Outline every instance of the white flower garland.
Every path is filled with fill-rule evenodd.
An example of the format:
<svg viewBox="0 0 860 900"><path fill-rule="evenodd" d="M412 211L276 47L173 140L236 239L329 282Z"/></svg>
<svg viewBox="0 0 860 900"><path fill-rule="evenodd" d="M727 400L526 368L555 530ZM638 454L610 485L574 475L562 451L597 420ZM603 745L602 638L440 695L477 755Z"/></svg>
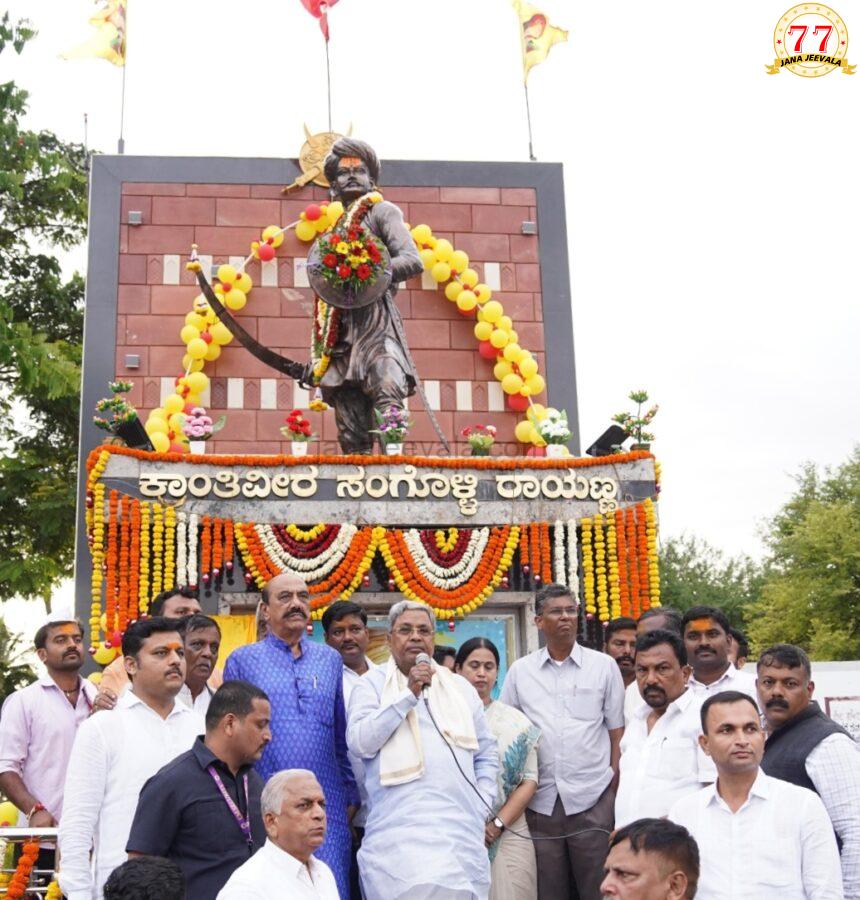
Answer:
<svg viewBox="0 0 860 900"><path fill-rule="evenodd" d="M567 585L574 597L579 597L578 556L578 549L577 526L576 520L572 519L567 521L567 556L568 574Z"/></svg>
<svg viewBox="0 0 860 900"><path fill-rule="evenodd" d="M565 560L564 535L565 531L563 521L557 520L554 524L553 528L554 544L553 556L554 576L554 582L561 584L567 584L567 578Z"/></svg>
<svg viewBox="0 0 860 900"><path fill-rule="evenodd" d="M184 587L188 585L186 565L187 567L187 516L185 512L181 510L177 512L176 539L177 556L176 575L176 582L178 587Z"/></svg>
<svg viewBox="0 0 860 900"><path fill-rule="evenodd" d="M342 524L337 536L325 550L315 557L311 558L297 557L288 552L279 542L271 525L257 523L255 530L270 558L276 562L283 571L301 573L307 581L319 581L336 568L343 560L358 530L355 524Z"/></svg>
<svg viewBox="0 0 860 900"><path fill-rule="evenodd" d="M186 584L189 586L196 586L198 582L197 548L199 529L199 514L190 514L188 522L187 540L188 544L186 571Z"/></svg>
<svg viewBox="0 0 860 900"><path fill-rule="evenodd" d="M467 546L460 560L452 567L443 567L436 563L429 555L421 540L419 529L412 529L403 531L405 541L420 573L435 586L449 590L466 583L478 567L489 539L489 528L472 529Z"/></svg>

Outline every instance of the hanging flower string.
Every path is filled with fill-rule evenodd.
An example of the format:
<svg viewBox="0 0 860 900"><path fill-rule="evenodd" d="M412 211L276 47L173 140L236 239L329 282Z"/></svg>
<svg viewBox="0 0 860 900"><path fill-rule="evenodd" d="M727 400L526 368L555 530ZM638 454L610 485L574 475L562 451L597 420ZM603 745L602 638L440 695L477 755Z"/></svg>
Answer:
<svg viewBox="0 0 860 900"><path fill-rule="evenodd" d="M7 900L23 900L27 891L32 871L37 861L40 850L38 841L27 841L22 848L22 853L8 886L6 894Z"/></svg>

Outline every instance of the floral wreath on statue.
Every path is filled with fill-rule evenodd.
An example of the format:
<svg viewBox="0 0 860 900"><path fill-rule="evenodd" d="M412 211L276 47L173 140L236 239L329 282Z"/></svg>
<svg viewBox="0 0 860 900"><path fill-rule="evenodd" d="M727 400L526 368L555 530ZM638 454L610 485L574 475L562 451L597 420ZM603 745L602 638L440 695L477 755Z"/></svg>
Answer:
<svg viewBox="0 0 860 900"><path fill-rule="evenodd" d="M378 241L360 226L375 204L383 200L382 194L375 190L358 198L348 207L343 219L332 224L322 232L318 241L324 240L323 235L328 235L328 252L323 257L323 263L331 272L324 277L334 284L346 284L355 280L370 284L376 279L381 261ZM315 293L309 370L315 394L308 407L314 411L323 411L329 408L322 398L320 383L330 364L332 347L337 343L340 321L340 309L331 305Z"/></svg>

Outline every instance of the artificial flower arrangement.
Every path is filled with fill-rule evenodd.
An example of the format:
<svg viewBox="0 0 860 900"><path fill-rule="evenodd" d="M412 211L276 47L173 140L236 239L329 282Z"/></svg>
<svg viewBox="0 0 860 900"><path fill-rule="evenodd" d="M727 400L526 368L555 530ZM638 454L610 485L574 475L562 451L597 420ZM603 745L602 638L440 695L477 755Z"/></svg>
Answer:
<svg viewBox="0 0 860 900"><path fill-rule="evenodd" d="M562 410L548 409L545 418L539 421L537 426L539 434L548 445L564 445L571 439L571 432L569 428L566 411Z"/></svg>
<svg viewBox="0 0 860 900"><path fill-rule="evenodd" d="M121 438L130 447L152 450L152 446L135 409L125 395L133 389L133 382L117 380L108 384L112 396L98 401L96 405L96 414L92 419L96 426Z"/></svg>
<svg viewBox="0 0 860 900"><path fill-rule="evenodd" d="M215 423L207 413L206 409L198 406L191 409L190 413L186 414L182 430L189 441L207 441L218 431L223 428L227 418L223 416Z"/></svg>
<svg viewBox="0 0 860 900"><path fill-rule="evenodd" d="M327 282L340 288L358 289L373 284L384 270L383 247L375 236L361 225L356 223L346 228L335 229L331 234L321 238L321 273Z"/></svg>
<svg viewBox="0 0 860 900"><path fill-rule="evenodd" d="M654 434L645 430L659 411L659 406L655 404L643 414L642 405L648 401L649 397L646 390L633 391L628 395L630 400L637 404L637 409L635 414L624 412L613 415L612 420L620 425L627 436L634 438L633 449L648 449L651 441L655 439Z"/></svg>
<svg viewBox="0 0 860 900"><path fill-rule="evenodd" d="M490 449L495 439L498 430L492 425L479 425L465 426L461 432L461 437L465 438L468 442L473 456L486 456L490 455Z"/></svg>
<svg viewBox="0 0 860 900"><path fill-rule="evenodd" d="M413 424L405 410L392 405L383 412L375 409L374 414L379 427L370 431L379 435L381 443L387 448L392 445L402 445L406 435Z"/></svg>
<svg viewBox="0 0 860 900"><path fill-rule="evenodd" d="M302 413L300 409L294 409L285 419L285 425L279 428L283 436L295 442L301 442L306 443L314 440L316 436L312 432L311 423Z"/></svg>

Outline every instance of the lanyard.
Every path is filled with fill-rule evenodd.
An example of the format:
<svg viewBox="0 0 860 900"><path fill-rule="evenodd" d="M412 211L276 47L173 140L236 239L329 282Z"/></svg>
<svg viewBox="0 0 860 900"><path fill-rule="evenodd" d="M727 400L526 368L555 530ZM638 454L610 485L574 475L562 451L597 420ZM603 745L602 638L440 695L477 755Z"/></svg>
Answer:
<svg viewBox="0 0 860 900"><path fill-rule="evenodd" d="M248 774L243 775L243 783L246 806L246 815L243 816L224 785L213 764L206 769L215 782L222 796L240 828L248 844L249 851L253 851L253 841L249 817L250 811L248 785Z"/></svg>

